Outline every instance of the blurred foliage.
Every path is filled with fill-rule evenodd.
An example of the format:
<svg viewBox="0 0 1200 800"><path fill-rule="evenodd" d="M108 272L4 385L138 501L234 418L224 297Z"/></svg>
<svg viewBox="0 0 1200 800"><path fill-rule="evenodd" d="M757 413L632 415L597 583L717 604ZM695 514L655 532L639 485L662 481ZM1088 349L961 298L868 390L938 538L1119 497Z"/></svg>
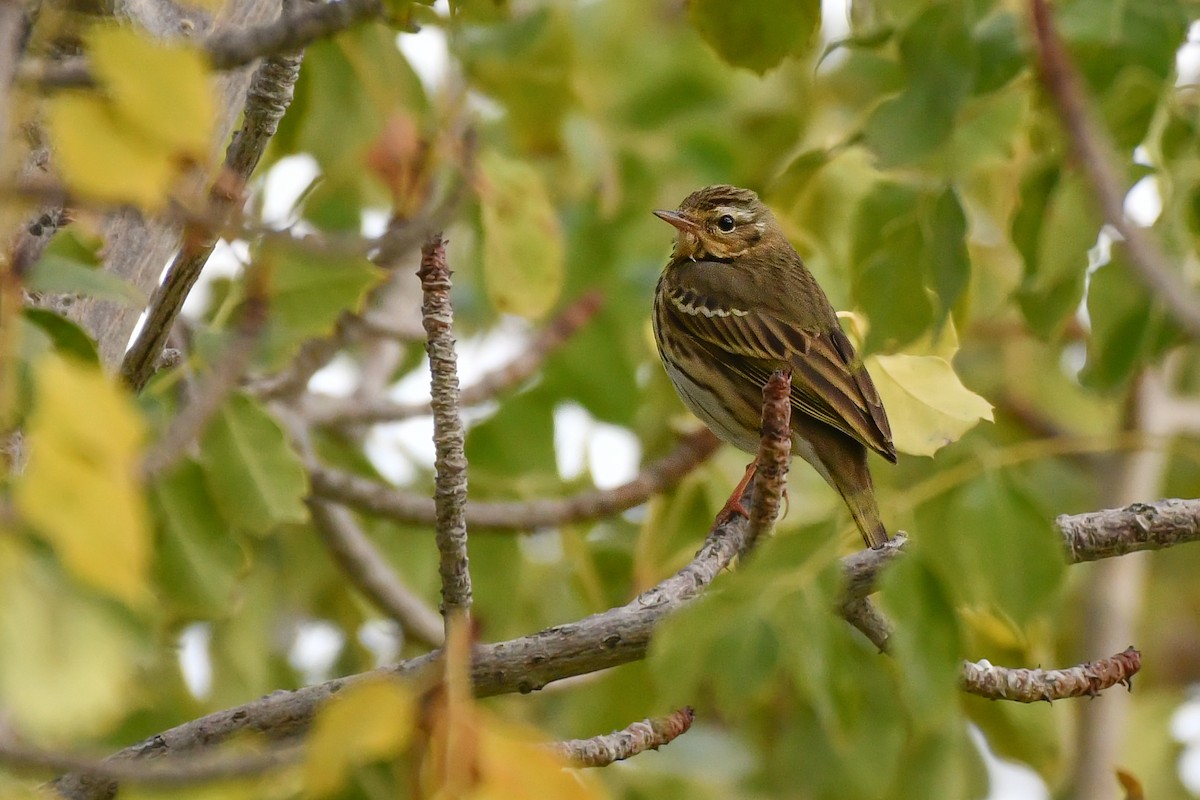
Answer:
<svg viewBox="0 0 1200 800"><path fill-rule="evenodd" d="M1002 756L1027 764L1059 792L1071 772L1074 705L1019 707L964 697L955 686L963 657L1015 666L1066 665L1110 654L1079 651L1081 568L1062 568L1053 517L1119 503L1111 478L1131 444L1169 449L1161 494L1200 496L1200 442L1120 436L1141 374L1161 369L1171 391L1196 392L1200 363L1106 231L1036 75L1025 4L1008 0L851 0L846 14L822 18L817 0L731 4L696 0L464 0L436 5L390 2L389 14L424 26L419 34L370 23L308 48L293 104L262 163L261 174L311 158L318 176L300 193L288 221L334 244L394 210L405 219L464 184L466 202L449 228L457 334L470 350L518 315L536 324L592 287L607 298L599 315L549 358L535 382L472 415L467 443L473 499L516 499L566 494L592 483L591 470L564 480L555 441L564 407L632 433L646 461L665 452L688 419L659 367L647 321L651 297L672 233L650 214L713 182L748 186L763 195L864 348L906 452L899 465L873 464L886 521L911 535L911 555L887 573L879 601L897 626L892 657L882 657L832 613L840 555L859 545L843 508L811 470L797 462L779 535L660 631L649 658L558 692L420 708L406 687L359 685L321 712L304 765L274 781L231 782L187 796L384 798L451 785L438 737L453 729L474 747L481 797L840 798L986 797L989 782L970 725ZM99 372L95 344L56 307L27 308L4 345L0 420L19 420L30 460L0 484L0 711L33 742L112 749L215 709L422 650L391 628L385 646L365 636L379 616L337 571L308 520L304 466L273 408L245 393L228 396L191 449L145 485L136 478L143 438L159 437L186 398L183 379L209 376L239 318L239 304L264 286L271 312L251 369L260 376L285 368L307 340L332 333L345 312L366 308L386 275L361 257L263 239L245 249L254 268L217 283L190 325L186 367L158 376L136 405ZM208 68L193 50L155 45L128 30L98 25L83 36L100 88L55 94L44 114L61 179L83 200L77 218L24 277L26 290L140 304L145 298L102 270L95 200L158 209L189 198L178 177L210 151ZM1181 270L1194 270L1200 246L1200 75L1180 74L1175 57L1200 18L1195 0L1061 0L1053 12L1129 183L1152 181L1162 205L1149 228ZM637 512L522 538L488 533L471 540L478 631L485 640L516 636L620 604L688 561L745 460L726 451ZM1140 642L1145 659L1122 763L1157 798L1184 798L1166 723L1188 684L1200 680L1200 604L1195 547L1155 555ZM688 703L697 709L696 728L665 749L579 780L520 739L592 736ZM433 479L418 442L429 430L414 425L318 432L311 443L326 463L378 480L388 458L407 463L406 488L427 495ZM437 565L430 530L361 519L400 577L436 607ZM189 626L206 635L210 685L194 696L179 675L178 634ZM295 658L296 641L317 622L341 635L328 664ZM423 376L422 343L405 341L390 383ZM447 65L433 80L405 54L444 45ZM369 349L351 341L339 363L359 367ZM254 180L248 209L261 209L265 180ZM32 786L0 775L0 794ZM412 294L412 254L399 267Z"/></svg>

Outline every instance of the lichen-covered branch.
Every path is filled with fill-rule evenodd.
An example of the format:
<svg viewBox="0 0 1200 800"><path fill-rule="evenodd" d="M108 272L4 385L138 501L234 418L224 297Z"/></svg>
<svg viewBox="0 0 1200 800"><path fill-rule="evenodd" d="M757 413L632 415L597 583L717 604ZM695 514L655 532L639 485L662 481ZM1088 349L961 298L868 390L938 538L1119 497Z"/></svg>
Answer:
<svg viewBox="0 0 1200 800"><path fill-rule="evenodd" d="M421 265L418 273L423 291L422 314L431 373L431 406L433 414L436 476L435 481L436 542L439 553L439 571L442 583L442 610L445 618L447 635L455 617L468 617L472 599L467 542L467 463L464 451L465 432L459 409L459 386L453 324L453 308L450 300L451 272L446 259L445 242L441 233L431 236L422 249Z"/></svg>
<svg viewBox="0 0 1200 800"><path fill-rule="evenodd" d="M474 531L529 531L609 516L642 504L652 496L671 487L711 455L720 443L707 429L685 436L669 454L647 465L629 482L608 490L587 490L571 496L518 502L501 502L473 501L466 504L466 523ZM427 497L391 487L370 479L311 462L308 466L314 493L368 512L409 524L432 525L436 520L435 504Z"/></svg>
<svg viewBox="0 0 1200 800"><path fill-rule="evenodd" d="M594 290L581 296L538 333L527 349L507 364L487 373L460 392L460 406L467 407L477 405L521 385L538 371L548 356L595 316L602 302L602 295ZM309 397L304 398L304 417L314 424L368 424L397 421L432 414L429 402L403 403L386 399L368 401L361 398Z"/></svg>
<svg viewBox="0 0 1200 800"><path fill-rule="evenodd" d="M1055 29L1046 0L1030 0L1032 21L1041 77L1066 130L1072 149L1088 178L1104 218L1121 235L1134 272L1158 302L1166 308L1174 320L1194 338L1200 338L1200 299L1179 275L1155 241L1143 228L1130 222L1124 211L1125 186L1116 168L1116 158L1112 147L1088 105L1081 79L1071 63L1064 46Z"/></svg>
<svg viewBox="0 0 1200 800"><path fill-rule="evenodd" d="M992 699L1030 703L1077 697L1093 697L1101 691L1117 685L1131 686L1132 677L1141 669L1141 655L1135 648L1130 647L1121 653L1071 668L1051 670L1007 668L994 666L986 661L964 662L961 684L965 692Z"/></svg>
<svg viewBox="0 0 1200 800"><path fill-rule="evenodd" d="M573 767L579 768L607 766L617 761L624 760L647 750L655 750L669 743L690 729L695 717L692 707L685 707L662 717L645 719L634 723L621 730L585 739L566 740L548 745L549 749Z"/></svg>

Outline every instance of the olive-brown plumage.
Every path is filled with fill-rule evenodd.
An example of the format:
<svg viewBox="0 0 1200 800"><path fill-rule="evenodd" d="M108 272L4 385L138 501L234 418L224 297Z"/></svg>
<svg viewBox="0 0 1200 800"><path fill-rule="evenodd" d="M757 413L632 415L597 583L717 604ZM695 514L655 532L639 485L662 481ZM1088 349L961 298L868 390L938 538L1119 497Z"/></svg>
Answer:
<svg viewBox="0 0 1200 800"><path fill-rule="evenodd" d="M751 191L730 186L710 186L688 196L677 211L654 212L677 229L676 245L656 287L652 327L666 371L685 404L723 440L751 454L758 450L763 388L775 369L791 371L793 451L807 461L842 495L867 545L878 549L889 537L879 515L867 459L869 449L894 463L896 459L889 424L877 391L840 326L828 298L793 249L770 210Z"/></svg>

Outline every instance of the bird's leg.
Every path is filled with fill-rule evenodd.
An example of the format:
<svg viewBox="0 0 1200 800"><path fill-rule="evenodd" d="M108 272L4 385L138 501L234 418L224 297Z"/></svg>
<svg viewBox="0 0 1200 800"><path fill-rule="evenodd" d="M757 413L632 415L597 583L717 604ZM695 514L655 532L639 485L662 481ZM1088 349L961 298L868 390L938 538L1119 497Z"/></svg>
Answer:
<svg viewBox="0 0 1200 800"><path fill-rule="evenodd" d="M744 475L717 516L715 521L718 526L728 523L734 516L739 515L748 518L750 514L742 502L743 495L755 476L757 466L757 458L747 466Z"/></svg>

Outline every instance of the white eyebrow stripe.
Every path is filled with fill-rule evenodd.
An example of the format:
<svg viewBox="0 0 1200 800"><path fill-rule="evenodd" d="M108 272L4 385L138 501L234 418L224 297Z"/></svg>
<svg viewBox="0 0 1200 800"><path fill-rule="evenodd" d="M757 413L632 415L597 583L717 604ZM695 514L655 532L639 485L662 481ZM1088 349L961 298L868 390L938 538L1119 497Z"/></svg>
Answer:
<svg viewBox="0 0 1200 800"><path fill-rule="evenodd" d="M725 318L730 316L741 317L748 316L749 312L744 310L733 308L709 308L705 306L698 306L672 294L670 298L673 305L682 312L693 316L702 315L708 318Z"/></svg>

